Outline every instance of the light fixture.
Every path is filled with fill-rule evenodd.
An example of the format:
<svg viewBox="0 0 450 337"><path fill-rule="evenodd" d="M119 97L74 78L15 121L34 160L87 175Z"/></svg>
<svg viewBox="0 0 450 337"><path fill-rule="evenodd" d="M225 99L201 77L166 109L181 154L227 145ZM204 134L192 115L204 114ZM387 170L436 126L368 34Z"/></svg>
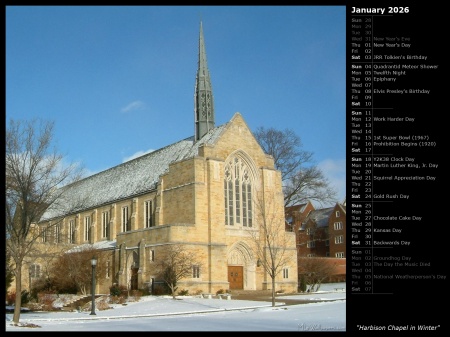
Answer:
<svg viewBox="0 0 450 337"><path fill-rule="evenodd" d="M92 272L92 286L91 290L92 298L91 312L90 315L96 315L95 310L95 269L97 264L97 260L95 256L93 256L91 260Z"/></svg>

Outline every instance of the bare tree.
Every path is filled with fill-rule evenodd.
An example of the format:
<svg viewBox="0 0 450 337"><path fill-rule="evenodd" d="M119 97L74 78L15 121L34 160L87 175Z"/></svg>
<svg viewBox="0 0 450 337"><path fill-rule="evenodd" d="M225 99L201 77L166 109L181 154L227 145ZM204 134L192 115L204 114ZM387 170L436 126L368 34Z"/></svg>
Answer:
<svg viewBox="0 0 450 337"><path fill-rule="evenodd" d="M63 156L52 147L54 123L40 120L24 121L18 121L10 120L5 137L6 158L5 163L5 185L6 205L5 209L6 225L6 247L13 261L16 293L20 294L22 290L22 269L25 258L35 252L35 244L42 233L35 224L39 221L45 210L49 207L57 208L66 203L61 200L63 190L58 188L66 183L72 182L82 176L76 165L63 165ZM21 296L16 296L13 320L15 324L20 321ZM55 218L50 226L55 226L60 223L62 218Z"/></svg>
<svg viewBox="0 0 450 337"><path fill-rule="evenodd" d="M271 128L266 129L262 127L258 127L254 133L255 137L265 152L273 157L275 166L282 173L282 177L284 198L284 205L289 206L313 200L323 204L336 202L337 192L332 186L321 170L313 163L313 153L302 149L302 143L300 137L291 129L286 129L282 131Z"/></svg>
<svg viewBox="0 0 450 337"><path fill-rule="evenodd" d="M284 267L287 267L296 262L288 252L293 249L295 250L295 238L294 233L285 231L283 202L281 193L269 193L265 192L264 198L259 192L253 202L255 214L258 220L258 230L249 232L253 241L258 259L265 271L271 279L272 285L272 306L275 306L275 280L277 275L281 272Z"/></svg>
<svg viewBox="0 0 450 337"><path fill-rule="evenodd" d="M179 280L192 275L194 266L200 268L200 263L196 256L195 252L187 250L185 246L181 245L167 245L158 252L158 257L156 263L159 278L163 280L171 290L173 299L177 298L176 297L177 283Z"/></svg>
<svg viewBox="0 0 450 337"><path fill-rule="evenodd" d="M52 265L50 274L54 285L59 289L63 289L76 288L81 294L85 295L89 293L91 285L92 270L91 261L92 257L96 257L98 261L96 268L95 267L96 280L100 280L98 276L105 273L105 265L102 261L102 253L98 251L91 245L87 245L77 250L67 252L58 256L58 258Z"/></svg>
<svg viewBox="0 0 450 337"><path fill-rule="evenodd" d="M37 249L33 249L33 254L29 255L25 258L22 265L28 267L29 287L30 292L34 293L33 289L34 290L38 287L46 289L46 287L52 285L52 279L51 275L52 265L58 257L58 256L64 252L67 248L59 245L51 245L35 243L35 248ZM34 264L36 268L37 262L38 262L39 267L38 270L32 268Z"/></svg>
<svg viewBox="0 0 450 337"><path fill-rule="evenodd" d="M308 257L304 258L300 258L299 267L299 274L304 276L305 280L308 285L308 292L315 292L319 290L322 283L325 280L336 273L337 269L336 263L329 259L325 258L319 258Z"/></svg>

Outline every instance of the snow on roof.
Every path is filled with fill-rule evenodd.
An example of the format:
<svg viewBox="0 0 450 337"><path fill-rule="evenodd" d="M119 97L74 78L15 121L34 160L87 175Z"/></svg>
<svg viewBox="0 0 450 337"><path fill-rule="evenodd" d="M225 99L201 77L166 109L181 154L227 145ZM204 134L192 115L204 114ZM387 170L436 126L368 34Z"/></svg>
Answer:
<svg viewBox="0 0 450 337"><path fill-rule="evenodd" d="M75 212L75 204L78 201L83 200L83 207L76 209L76 212L78 212L112 202L151 191L156 189L160 176L168 171L169 164L198 155L198 147L204 144L214 144L217 140L227 124L224 124L211 130L206 134L199 141L195 142L193 137L187 138L147 154L88 177L62 188L63 192L61 200L64 200L64 208L59 208L55 206L49 208L42 217L40 221L49 220L67 214Z"/></svg>
<svg viewBox="0 0 450 337"><path fill-rule="evenodd" d="M296 211L302 213L306 210L305 209L309 202L305 202L307 203L295 204L297 205L288 206L285 208L287 212L288 211Z"/></svg>
<svg viewBox="0 0 450 337"><path fill-rule="evenodd" d="M329 208L325 208L311 211L307 218L307 220L311 219L315 221L317 225L317 227L327 227L328 225L328 221L333 210L334 210L334 206Z"/></svg>
<svg viewBox="0 0 450 337"><path fill-rule="evenodd" d="M88 244L83 244L72 248L65 253L73 253L82 251L86 249L105 250L112 249L116 247L116 241L114 240L112 241L99 241L92 244L86 243Z"/></svg>

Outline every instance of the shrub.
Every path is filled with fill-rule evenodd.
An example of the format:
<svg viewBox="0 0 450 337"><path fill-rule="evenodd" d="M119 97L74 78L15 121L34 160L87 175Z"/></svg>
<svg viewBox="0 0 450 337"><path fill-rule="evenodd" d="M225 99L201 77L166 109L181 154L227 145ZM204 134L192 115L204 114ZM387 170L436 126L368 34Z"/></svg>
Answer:
<svg viewBox="0 0 450 337"><path fill-rule="evenodd" d="M54 293L49 292L47 293L40 293L38 294L39 302L40 303L42 304L42 310L47 311L52 311L56 308L53 307L53 302L54 302L56 298Z"/></svg>
<svg viewBox="0 0 450 337"><path fill-rule="evenodd" d="M151 289L148 287L144 287L146 288L140 289L140 291L142 296L149 296L151 293Z"/></svg>
<svg viewBox="0 0 450 337"><path fill-rule="evenodd" d="M9 292L8 292L6 297L6 301L8 305L13 305L15 303L16 293L13 291Z"/></svg>
<svg viewBox="0 0 450 337"><path fill-rule="evenodd" d="M60 294L77 294L78 290L76 286L70 285L69 285L65 287L60 287L57 289L57 293Z"/></svg>
<svg viewBox="0 0 450 337"><path fill-rule="evenodd" d="M225 292L225 290L223 289L219 289L216 293L216 295L220 294L224 294Z"/></svg>
<svg viewBox="0 0 450 337"><path fill-rule="evenodd" d="M142 293L140 290L132 290L131 292L131 296L133 297L135 301L139 301L140 297L141 299Z"/></svg>
<svg viewBox="0 0 450 337"><path fill-rule="evenodd" d="M119 286L116 284L115 284L110 287L110 295L113 296L118 296L122 295L127 294L127 288L124 286L123 285Z"/></svg>
<svg viewBox="0 0 450 337"><path fill-rule="evenodd" d="M39 303L30 303L26 306L32 311L39 311L37 310L42 311L43 309L43 305Z"/></svg>
<svg viewBox="0 0 450 337"><path fill-rule="evenodd" d="M27 290L23 290L21 293L21 301L22 305L25 304L29 303L29 302L31 298L30 294Z"/></svg>
<svg viewBox="0 0 450 337"><path fill-rule="evenodd" d="M161 284L155 284L153 288L153 295L164 295L171 294L170 288L168 288L168 286L164 284L160 283Z"/></svg>
<svg viewBox="0 0 450 337"><path fill-rule="evenodd" d="M183 289L179 291L178 294L180 296L185 296L189 295L189 291L185 289Z"/></svg>
<svg viewBox="0 0 450 337"><path fill-rule="evenodd" d="M14 291L10 292L9 291L6 295L6 303L8 303L8 305L13 305L16 301L16 292ZM21 302L22 300L22 305L27 304L29 301L30 303L30 294L28 291L24 290L23 289L20 298Z"/></svg>
<svg viewBox="0 0 450 337"><path fill-rule="evenodd" d="M30 297L34 300L38 302L39 300L39 294L42 293L55 293L54 289L55 289L52 283L49 279L42 277L41 278L34 280L32 285Z"/></svg>
<svg viewBox="0 0 450 337"><path fill-rule="evenodd" d="M302 275L300 279L299 290L301 292L305 292L307 287L307 285L304 275Z"/></svg>
<svg viewBox="0 0 450 337"><path fill-rule="evenodd" d="M120 296L114 295L115 296L110 296L110 303L117 304L122 304L126 302L126 298L124 296Z"/></svg>

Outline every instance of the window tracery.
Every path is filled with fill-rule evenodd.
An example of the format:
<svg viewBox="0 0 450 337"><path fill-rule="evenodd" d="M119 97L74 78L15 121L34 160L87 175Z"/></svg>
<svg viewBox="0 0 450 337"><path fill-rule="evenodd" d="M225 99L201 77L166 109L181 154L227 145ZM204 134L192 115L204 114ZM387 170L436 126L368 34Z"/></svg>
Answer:
<svg viewBox="0 0 450 337"><path fill-rule="evenodd" d="M239 224L245 227L252 227L253 223L252 196L252 188L253 190L252 177L247 162L240 157L234 157L225 164L224 188L225 200L225 225L232 225Z"/></svg>

